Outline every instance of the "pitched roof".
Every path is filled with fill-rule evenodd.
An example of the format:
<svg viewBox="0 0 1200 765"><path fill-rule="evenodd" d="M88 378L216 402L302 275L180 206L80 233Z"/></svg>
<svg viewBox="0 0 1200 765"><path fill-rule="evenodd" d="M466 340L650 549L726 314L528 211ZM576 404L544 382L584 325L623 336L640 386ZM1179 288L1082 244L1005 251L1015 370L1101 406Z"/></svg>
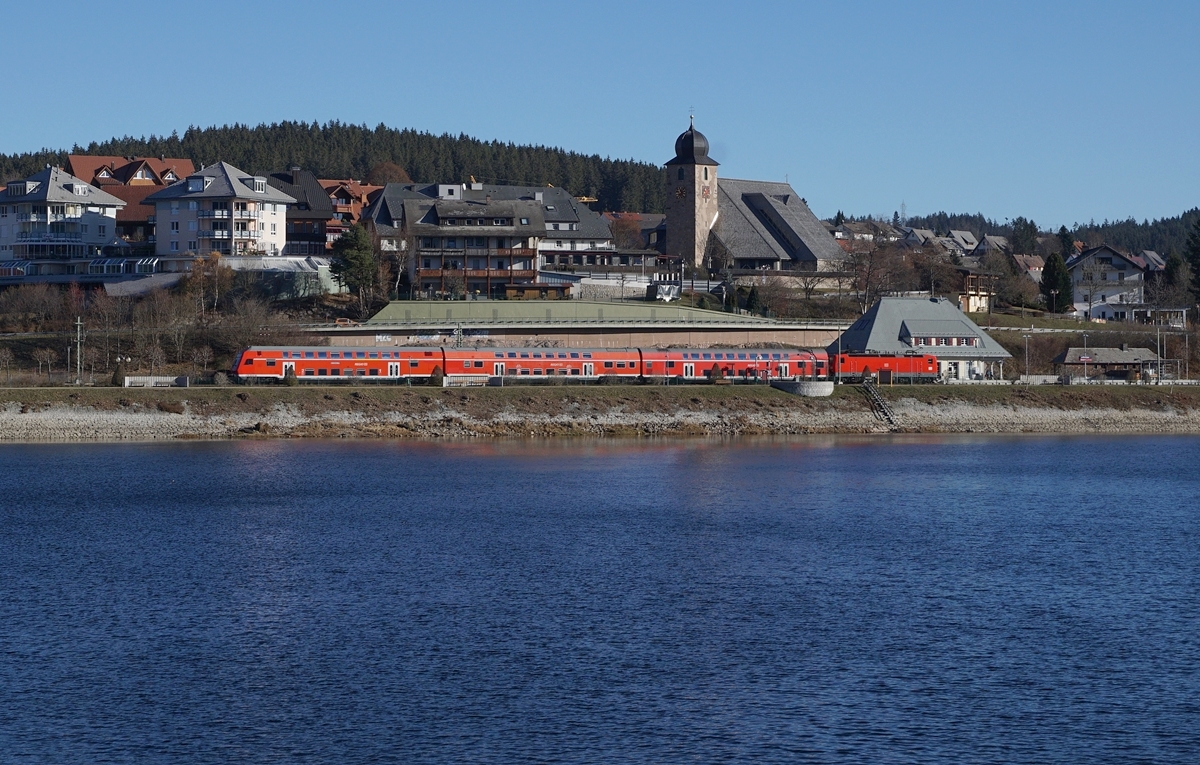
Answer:
<svg viewBox="0 0 1200 765"><path fill-rule="evenodd" d="M1085 348L1071 347L1066 351L1055 358L1052 363L1059 364L1122 365L1135 365L1150 362L1156 362L1160 359L1155 352L1147 348L1111 348L1099 347ZM1086 363L1083 358L1087 357Z"/></svg>
<svg viewBox="0 0 1200 765"><path fill-rule="evenodd" d="M219 162L206 167L167 187L160 189L146 199L155 202L174 199L233 198L288 204L296 203L295 198L280 191L267 183L263 192L255 192L253 182L255 177L225 162ZM188 179L198 177L210 179L202 191L188 191Z"/></svg>
<svg viewBox="0 0 1200 765"><path fill-rule="evenodd" d="M814 264L818 261L839 260L845 258L845 252L800 196L786 183L724 179L718 179L718 187L720 212L713 233L735 259L771 260Z"/></svg>
<svg viewBox="0 0 1200 765"><path fill-rule="evenodd" d="M266 179L269 185L295 199L295 204L289 206L286 212L286 219L325 220L333 218L334 212L332 201L313 173L307 170L294 169L284 172L273 173Z"/></svg>
<svg viewBox="0 0 1200 765"><path fill-rule="evenodd" d="M1000 360L1012 357L1009 353L975 324L952 303L944 298L910 297L882 297L840 337L840 341L829 345L830 352L849 351L865 353L913 353L930 352L928 347L913 346L906 340L911 337L943 337L976 338L976 346L937 346L933 352L943 358L964 360Z"/></svg>
<svg viewBox="0 0 1200 765"><path fill-rule="evenodd" d="M1105 252L1107 256L1117 256L1140 270L1146 269L1146 264L1138 258L1120 251L1108 245L1102 245L1097 247L1090 248L1070 257L1066 262L1067 271L1073 270L1084 262Z"/></svg>
<svg viewBox="0 0 1200 765"><path fill-rule="evenodd" d="M85 182L77 177L57 167L49 167L22 180L9 182L3 199L8 202L22 202L71 203L123 207L126 203L122 200ZM14 193L22 190L21 194Z"/></svg>
<svg viewBox="0 0 1200 765"><path fill-rule="evenodd" d="M1006 237L995 235L985 235L974 249L973 254L978 255L993 251L1008 252L1010 248L1009 243Z"/></svg>
<svg viewBox="0 0 1200 765"><path fill-rule="evenodd" d="M158 185L166 185L175 181L164 178L168 172L172 173L177 181L196 171L191 160L177 158L131 157L88 155L69 155L66 169L74 175L97 185L121 184L127 185L135 173L137 168L145 165L155 176L152 180ZM106 168L108 172L109 178L100 178L99 173Z"/></svg>
<svg viewBox="0 0 1200 765"><path fill-rule="evenodd" d="M969 251L978 245L978 241L972 232L957 230L950 230L949 233L950 238L954 239L963 249Z"/></svg>
<svg viewBox="0 0 1200 765"><path fill-rule="evenodd" d="M120 222L146 222L150 216L156 215L153 203L144 204L144 199L160 188L153 185L125 186L117 185L105 187L105 191L125 202L125 207L117 211L116 220Z"/></svg>

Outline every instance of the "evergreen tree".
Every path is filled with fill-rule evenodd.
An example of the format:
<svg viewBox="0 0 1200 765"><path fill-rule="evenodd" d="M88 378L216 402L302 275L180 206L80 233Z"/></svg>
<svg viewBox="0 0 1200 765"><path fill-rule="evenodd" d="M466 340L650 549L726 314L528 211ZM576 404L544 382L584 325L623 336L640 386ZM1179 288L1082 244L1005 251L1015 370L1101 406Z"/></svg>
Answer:
<svg viewBox="0 0 1200 765"><path fill-rule="evenodd" d="M1047 308L1058 313L1065 313L1072 307L1074 302L1072 280L1069 272L1066 268L1063 256L1058 253L1052 253L1047 259L1044 267L1040 289Z"/></svg>
<svg viewBox="0 0 1200 765"><path fill-rule="evenodd" d="M361 224L354 224L348 228L341 238L334 243L330 268L332 275L345 287L359 296L360 314L365 316L368 305L368 296L378 287L379 263L375 255L371 236Z"/></svg>
<svg viewBox="0 0 1200 765"><path fill-rule="evenodd" d="M1061 255L1064 261L1070 258L1075 252L1074 238L1065 225L1060 227L1057 235L1060 245Z"/></svg>
<svg viewBox="0 0 1200 765"><path fill-rule="evenodd" d="M840 226L845 223L846 219L845 216L841 210L838 210L835 216L833 223L834 227Z"/></svg>
<svg viewBox="0 0 1200 765"><path fill-rule="evenodd" d="M762 308L762 305L758 291L756 286L752 286L747 297L747 311L753 314L761 312Z"/></svg>
<svg viewBox="0 0 1200 765"><path fill-rule="evenodd" d="M1186 241L1186 258L1191 268L1192 274L1192 291L1196 296L1200 296L1200 218L1198 218L1192 227Z"/></svg>
<svg viewBox="0 0 1200 765"><path fill-rule="evenodd" d="M1013 254L1026 255L1035 254L1037 247L1038 229L1034 221L1019 217L1012 222L1012 232L1009 238L1009 243Z"/></svg>

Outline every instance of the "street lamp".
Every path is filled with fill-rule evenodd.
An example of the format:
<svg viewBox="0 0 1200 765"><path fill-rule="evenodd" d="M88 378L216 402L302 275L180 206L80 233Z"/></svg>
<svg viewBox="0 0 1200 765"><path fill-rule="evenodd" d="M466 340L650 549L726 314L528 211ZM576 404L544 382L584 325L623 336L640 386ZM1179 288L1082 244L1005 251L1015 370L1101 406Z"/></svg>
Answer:
<svg viewBox="0 0 1200 765"><path fill-rule="evenodd" d="M1084 372L1084 381L1086 382L1088 378L1087 369L1087 345L1088 333L1084 332L1082 335L1084 343L1084 353L1082 357L1083 358Z"/></svg>
<svg viewBox="0 0 1200 765"><path fill-rule="evenodd" d="M1060 290L1055 289L1051 289L1050 293L1052 297L1052 314L1056 314L1056 297L1059 291Z"/></svg>
<svg viewBox="0 0 1200 765"><path fill-rule="evenodd" d="M1021 335L1025 340L1025 370L1026 384L1030 384L1029 369L1029 340L1031 335L1027 334Z"/></svg>

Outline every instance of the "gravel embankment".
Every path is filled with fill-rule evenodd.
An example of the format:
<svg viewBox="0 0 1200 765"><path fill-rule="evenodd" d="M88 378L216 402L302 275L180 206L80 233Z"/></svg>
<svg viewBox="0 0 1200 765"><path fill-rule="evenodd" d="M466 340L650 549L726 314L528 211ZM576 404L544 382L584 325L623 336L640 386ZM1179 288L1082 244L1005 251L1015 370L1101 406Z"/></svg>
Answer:
<svg viewBox="0 0 1200 765"><path fill-rule="evenodd" d="M257 391L258 401L243 394L228 407L212 400L188 400L185 392L173 401L68 402L12 403L0 405L0 441L19 442L303 437L312 438L513 438L575 436L706 436L887 433L890 429L876 418L860 396L844 395L814 400L757 392L745 395L714 393L665 395L656 393L630 395L607 393L471 395L415 392L388 396L351 393L350 397L312 396L285 401ZM892 402L900 432L921 433L1200 433L1200 409L1164 402L1157 406L1080 406L1068 408L1031 402L1027 404L945 401L926 402L900 397Z"/></svg>

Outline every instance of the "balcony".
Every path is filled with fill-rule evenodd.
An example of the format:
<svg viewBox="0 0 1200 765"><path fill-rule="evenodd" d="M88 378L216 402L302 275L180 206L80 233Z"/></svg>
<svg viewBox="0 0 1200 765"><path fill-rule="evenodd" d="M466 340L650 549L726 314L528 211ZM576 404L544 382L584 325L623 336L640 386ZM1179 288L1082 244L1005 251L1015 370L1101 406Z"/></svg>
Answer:
<svg viewBox="0 0 1200 765"><path fill-rule="evenodd" d="M235 239L260 239L264 233L257 230L235 230L233 233Z"/></svg>
<svg viewBox="0 0 1200 765"><path fill-rule="evenodd" d="M47 243L78 242L82 241L81 233L73 233L37 232L19 232L16 237L16 242L42 242Z"/></svg>
<svg viewBox="0 0 1200 765"><path fill-rule="evenodd" d="M199 238L204 239L231 239L231 232L227 230L203 230L199 232Z"/></svg>
<svg viewBox="0 0 1200 765"><path fill-rule="evenodd" d="M417 274L419 278L439 279L453 277L472 279L501 279L505 280L520 279L535 279L537 272L533 270L490 269L418 269Z"/></svg>
<svg viewBox="0 0 1200 765"><path fill-rule="evenodd" d="M236 219L257 219L261 218L262 213L258 210L235 210L232 216Z"/></svg>
<svg viewBox="0 0 1200 765"><path fill-rule="evenodd" d="M230 210L200 210L197 214L199 219L226 219L230 218Z"/></svg>

